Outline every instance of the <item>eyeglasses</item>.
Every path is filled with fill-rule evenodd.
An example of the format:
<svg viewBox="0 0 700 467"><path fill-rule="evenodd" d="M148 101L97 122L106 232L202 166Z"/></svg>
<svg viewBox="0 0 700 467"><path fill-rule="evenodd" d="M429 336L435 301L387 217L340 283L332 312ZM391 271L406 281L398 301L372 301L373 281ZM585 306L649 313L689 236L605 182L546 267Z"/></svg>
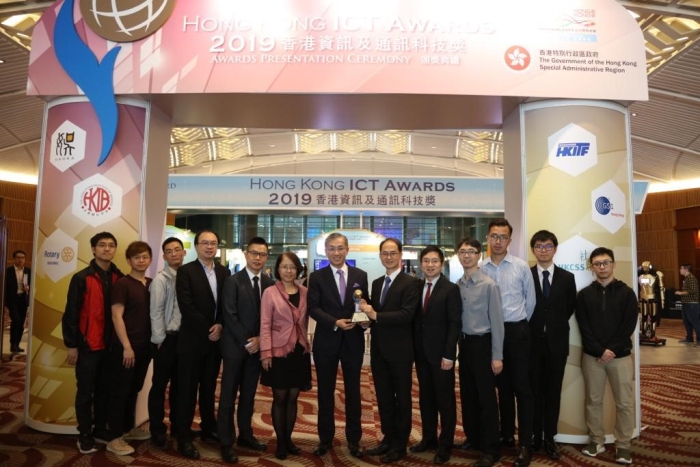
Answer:
<svg viewBox="0 0 700 467"><path fill-rule="evenodd" d="M440 264L441 262L442 261L438 258L426 258L422 259L422 261L423 264Z"/></svg>
<svg viewBox="0 0 700 467"><path fill-rule="evenodd" d="M550 251L554 249L556 247L552 244L538 244L533 247L534 250L542 252L543 251Z"/></svg>
<svg viewBox="0 0 700 467"><path fill-rule="evenodd" d="M613 261L607 260L606 261L596 262L591 263L592 266L596 268L601 268L611 266L609 265L613 264Z"/></svg>
<svg viewBox="0 0 700 467"><path fill-rule="evenodd" d="M477 255L480 253L476 250L474 249L470 249L468 250L459 250L458 253L459 256L472 256Z"/></svg>
<svg viewBox="0 0 700 467"><path fill-rule="evenodd" d="M247 253L253 257L256 258L263 258L263 259L268 257L268 253L266 252L260 252L248 250Z"/></svg>
<svg viewBox="0 0 700 467"><path fill-rule="evenodd" d="M108 243L100 242L101 243L97 243L96 247L103 248L109 248L113 249L116 248L116 244L112 243Z"/></svg>
<svg viewBox="0 0 700 467"><path fill-rule="evenodd" d="M329 253L342 253L346 251L347 249L347 247L341 246L339 247L326 247L326 252Z"/></svg>
<svg viewBox="0 0 700 467"><path fill-rule="evenodd" d="M281 265L279 268L279 269L289 271L296 271L297 269L297 267L293 265Z"/></svg>
<svg viewBox="0 0 700 467"><path fill-rule="evenodd" d="M510 239L509 235L507 235L503 234L503 235L492 234L488 236L488 238L495 242L502 241L500 242L505 242L509 240Z"/></svg>
<svg viewBox="0 0 700 467"><path fill-rule="evenodd" d="M201 241L197 243L200 245L202 245L208 247L214 247L218 246L218 242L216 241Z"/></svg>
<svg viewBox="0 0 700 467"><path fill-rule="evenodd" d="M380 253L380 256L384 258L388 258L390 257L392 258L397 256L401 253L397 251L393 251L387 252L388 251L384 251Z"/></svg>

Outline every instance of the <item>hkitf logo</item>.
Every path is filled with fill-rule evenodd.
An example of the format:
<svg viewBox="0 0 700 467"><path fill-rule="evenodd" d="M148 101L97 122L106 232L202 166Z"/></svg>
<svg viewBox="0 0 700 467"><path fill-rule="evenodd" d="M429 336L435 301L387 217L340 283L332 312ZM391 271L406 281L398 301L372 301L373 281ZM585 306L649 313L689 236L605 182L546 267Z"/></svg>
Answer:
<svg viewBox="0 0 700 467"><path fill-rule="evenodd" d="M597 165L597 140L594 134L573 123L569 124L548 137L548 151L549 156L548 161L550 165L572 176L576 176Z"/></svg>
<svg viewBox="0 0 700 467"><path fill-rule="evenodd" d="M73 195L72 213L77 217L94 227L121 216L122 194L122 188L99 173L77 184L74 188Z"/></svg>
<svg viewBox="0 0 700 467"><path fill-rule="evenodd" d="M591 195L591 200L593 205L592 214L592 219L611 233L617 232L627 222L626 207L626 199L625 195L619 187L610 180L594 190Z"/></svg>

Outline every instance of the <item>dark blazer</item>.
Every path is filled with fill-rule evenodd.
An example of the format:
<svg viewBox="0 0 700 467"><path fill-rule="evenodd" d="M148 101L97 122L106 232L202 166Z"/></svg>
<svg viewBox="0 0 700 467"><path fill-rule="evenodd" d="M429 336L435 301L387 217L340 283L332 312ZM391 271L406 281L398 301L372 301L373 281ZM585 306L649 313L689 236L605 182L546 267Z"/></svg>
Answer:
<svg viewBox="0 0 700 467"><path fill-rule="evenodd" d="M215 299L202 265L200 261L197 259L180 267L177 272L176 285L176 293L182 318L178 338L177 353L193 353L202 355L208 353L211 342L208 337L210 328L215 324L222 324L221 301L224 282L231 272L225 267L215 262L215 273L217 280L217 289L218 305Z"/></svg>
<svg viewBox="0 0 700 467"><path fill-rule="evenodd" d="M224 358L243 358L249 355L245 347L250 337L256 337L260 335L260 315L255 298L253 286L246 267L234 275L229 277L225 280L221 297L221 304L223 331L220 342L221 351ZM261 273L259 285L262 293L266 288L275 284L267 274Z"/></svg>
<svg viewBox="0 0 700 467"><path fill-rule="evenodd" d="M355 304L353 296L355 290L361 290L365 299L369 297L367 274L360 269L349 266L346 281L346 294L342 301L340 297L331 266L329 265L312 273L309 278L308 303L308 314L317 322L313 340L313 352L328 355L335 355L339 352L343 338L353 353L364 354L364 330L359 326L347 331L335 330L335 324L338 319L344 318L351 319L355 309Z"/></svg>
<svg viewBox="0 0 700 467"><path fill-rule="evenodd" d="M462 327L462 302L459 287L441 275L435 283L432 289L427 309L423 312L422 292L425 286L425 280L420 281L418 292L418 304L415 312L414 323L414 341L416 352L420 352L430 364L440 365L443 358L455 361L457 344Z"/></svg>
<svg viewBox="0 0 700 467"><path fill-rule="evenodd" d="M404 361L408 359L413 360L413 317L421 297L420 290L420 281L401 271L392 282L386 296L384 304L380 306L380 299L385 276L380 277L373 281L372 286L371 305L377 313L377 319L371 325L371 351L373 356L378 351L386 361Z"/></svg>
<svg viewBox="0 0 700 467"><path fill-rule="evenodd" d="M577 292L574 274L555 265L551 281L550 295L547 300L543 297L541 284L536 266L531 267L536 293L536 306L529 322L532 337L543 335L546 324L546 339L552 355L558 355L564 357L569 355L569 320L575 309Z"/></svg>
<svg viewBox="0 0 700 467"><path fill-rule="evenodd" d="M18 284L14 265L6 269L5 280L4 306L9 308L20 307L27 307L29 298L28 294L24 294L23 303L17 303L18 298L17 294ZM27 282L31 286L30 282L31 278L31 269L24 266L24 273L27 278Z"/></svg>

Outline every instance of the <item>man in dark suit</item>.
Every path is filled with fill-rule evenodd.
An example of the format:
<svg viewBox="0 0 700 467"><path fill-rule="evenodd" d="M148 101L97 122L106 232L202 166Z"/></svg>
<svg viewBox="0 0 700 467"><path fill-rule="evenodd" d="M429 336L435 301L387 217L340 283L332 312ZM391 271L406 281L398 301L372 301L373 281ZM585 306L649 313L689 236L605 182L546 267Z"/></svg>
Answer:
<svg viewBox="0 0 700 467"><path fill-rule="evenodd" d="M230 274L230 270L214 261L219 242L218 234L205 230L198 233L194 239L197 259L180 267L176 279L176 293L181 315L181 324L177 343L179 402L176 432L178 443L178 450L182 455L191 459L199 459L199 453L192 443L192 436L190 428L194 415L197 397L197 391L199 387L199 407L203 441L218 441L216 416L214 415L216 382L221 362L221 358L218 342L222 331L220 303L224 281Z"/></svg>
<svg viewBox="0 0 700 467"><path fill-rule="evenodd" d="M26 253L22 250L18 250L13 253L14 265L9 267L6 271L5 280L4 302L5 312L9 314L11 320L10 331L10 352L25 352L19 345L23 335L29 301L29 288L31 273L30 268L25 268Z"/></svg>
<svg viewBox="0 0 700 467"><path fill-rule="evenodd" d="M218 433L220 438L222 458L226 462L235 463L238 459L232 447L236 434L234 423L234 403L239 392L237 421L238 427L237 445L256 451L265 451L266 447L254 438L252 428L252 421L255 394L257 389L261 369L259 353L260 307L262 292L274 283L271 278L261 272L268 257L268 246L264 238L256 237L249 241L245 254L247 267L225 280L221 302L223 319L223 331L220 344L223 361L220 401L218 411Z"/></svg>
<svg viewBox="0 0 700 467"><path fill-rule="evenodd" d="M319 444L314 453L317 457L324 455L331 449L335 430L335 393L338 364L340 362L343 374L345 397L346 438L351 455L362 458L363 452L359 444L362 435L361 416L360 377L364 354L365 341L363 328L351 321L355 310L354 293L359 290L364 298L368 296L368 284L367 275L364 271L346 264L345 260L349 250L347 238L338 232L329 234L325 241L325 252L331 264L314 272L309 277L308 304L308 313L316 322L315 334L313 340L313 355L318 387L318 418Z"/></svg>
<svg viewBox="0 0 700 467"><path fill-rule="evenodd" d="M422 440L410 448L411 452L418 453L438 447L433 463L441 464L450 460L456 424L456 409L454 364L456 357L456 349L462 325L462 308L459 288L443 276L444 254L438 246L428 246L420 252L421 267L424 277L422 284L422 298L415 313L414 324L414 342L416 370L419 384L419 401L422 429ZM437 430L438 412L441 420L441 431L438 444Z"/></svg>
<svg viewBox="0 0 700 467"><path fill-rule="evenodd" d="M531 239L530 246L538 262L531 269L536 291L536 306L529 323L531 334L530 365L531 382L534 398L533 447L535 451L543 447L546 455L553 459L560 459L560 451L554 439L559 419L562 384L566 362L569 352L569 320L575 310L576 294L575 275L553 264L553 258L557 250L558 240L552 232L542 230L535 233Z"/></svg>
<svg viewBox="0 0 700 467"><path fill-rule="evenodd" d="M386 275L378 278L372 283L371 305L366 302L362 303L361 308L371 320L371 368L375 386L383 438L378 446L368 450L368 455L379 455L382 463L391 463L404 458L410 434L412 413L411 396L413 354L413 319L420 297L420 285L419 281L401 270L402 262L402 244L398 239L388 238L380 243L380 255L381 261L386 270Z"/></svg>

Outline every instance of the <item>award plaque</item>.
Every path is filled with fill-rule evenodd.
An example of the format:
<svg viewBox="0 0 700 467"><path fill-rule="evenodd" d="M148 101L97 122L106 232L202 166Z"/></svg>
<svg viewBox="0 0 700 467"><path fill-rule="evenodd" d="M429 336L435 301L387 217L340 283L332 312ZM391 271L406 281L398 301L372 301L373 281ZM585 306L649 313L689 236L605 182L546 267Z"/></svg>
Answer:
<svg viewBox="0 0 700 467"><path fill-rule="evenodd" d="M362 299L363 295L361 290L358 289L354 291L353 296L355 304L355 312L353 313L352 322L354 323L358 323L367 322L371 320L369 318L365 313L360 310L360 303Z"/></svg>

